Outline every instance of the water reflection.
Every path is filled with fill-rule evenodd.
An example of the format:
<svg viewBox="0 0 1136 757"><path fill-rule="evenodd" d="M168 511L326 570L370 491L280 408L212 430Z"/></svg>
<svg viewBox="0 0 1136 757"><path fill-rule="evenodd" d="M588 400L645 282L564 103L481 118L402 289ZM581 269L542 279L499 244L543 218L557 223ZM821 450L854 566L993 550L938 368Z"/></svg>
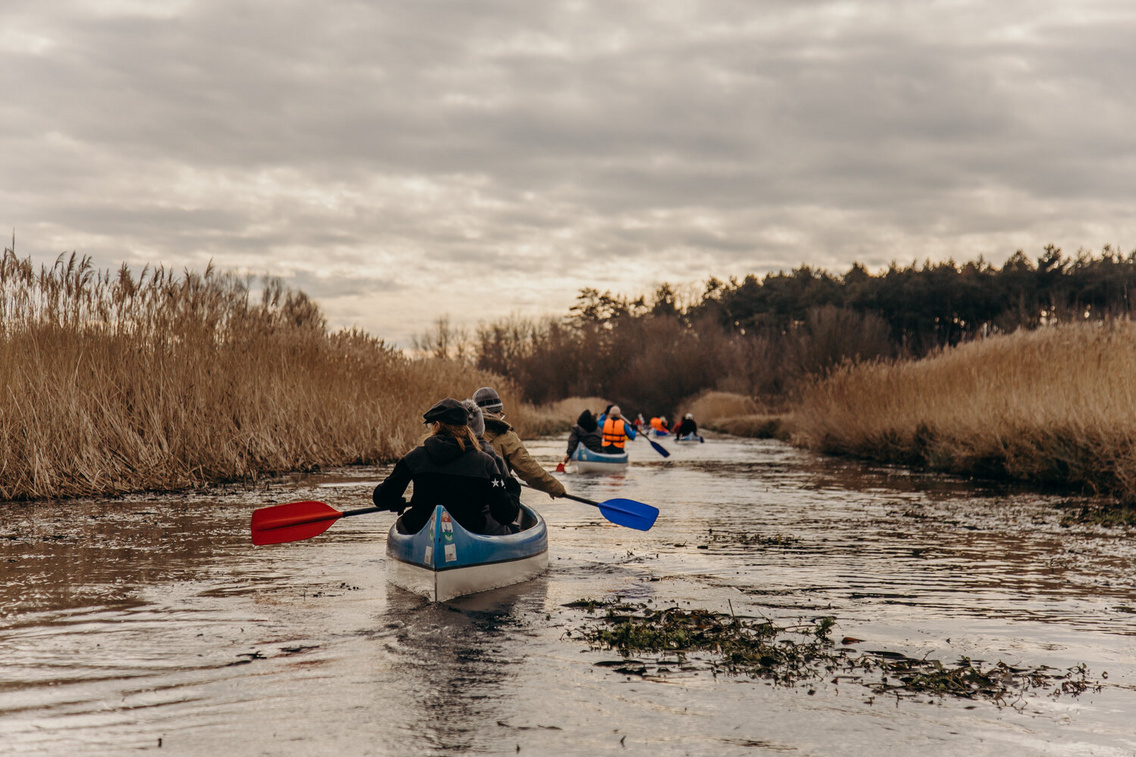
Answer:
<svg viewBox="0 0 1136 757"><path fill-rule="evenodd" d="M516 685L519 668L526 663L524 640L531 618L543 610L547 595L547 580L542 578L522 586L505 588L441 605L423 604L422 599L391 586L383 629L377 634L402 661L400 673L402 696L398 699L397 720L406 725L419 745L424 741L429 751L463 754L478 751L485 734L507 720L514 699L523 694Z"/></svg>
<svg viewBox="0 0 1136 757"><path fill-rule="evenodd" d="M6 617L17 617L27 613L77 608L126 601L135 586L190 579L202 566L244 544L245 536L232 528L231 517L217 512L228 506L215 502L190 503L183 500L80 501L57 504L0 503L0 562L5 580L0 586L0 604Z"/></svg>

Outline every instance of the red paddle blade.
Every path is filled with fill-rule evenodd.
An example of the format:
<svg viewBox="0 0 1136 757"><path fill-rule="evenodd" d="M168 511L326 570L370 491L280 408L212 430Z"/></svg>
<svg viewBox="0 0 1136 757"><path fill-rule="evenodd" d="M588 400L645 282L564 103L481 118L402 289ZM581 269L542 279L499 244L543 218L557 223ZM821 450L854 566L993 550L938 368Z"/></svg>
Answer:
<svg viewBox="0 0 1136 757"><path fill-rule="evenodd" d="M556 472L561 473L565 472L565 466L563 462L561 462L556 466L555 471Z"/></svg>
<svg viewBox="0 0 1136 757"><path fill-rule="evenodd" d="M306 501L261 508L253 512L251 522L252 540L254 545L275 544L301 540L313 537L326 531L336 520L343 516L341 512L324 503L315 501Z"/></svg>

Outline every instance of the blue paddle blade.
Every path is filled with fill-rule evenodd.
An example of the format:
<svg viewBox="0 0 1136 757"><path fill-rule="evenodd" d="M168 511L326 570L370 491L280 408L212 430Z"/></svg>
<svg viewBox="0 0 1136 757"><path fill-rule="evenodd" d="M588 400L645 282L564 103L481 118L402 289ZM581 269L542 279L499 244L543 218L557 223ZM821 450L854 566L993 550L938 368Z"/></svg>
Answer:
<svg viewBox="0 0 1136 757"><path fill-rule="evenodd" d="M670 456L670 452L664 447L656 442L652 440L648 439L648 441L653 448L660 454L665 458Z"/></svg>
<svg viewBox="0 0 1136 757"><path fill-rule="evenodd" d="M596 504L605 518L614 524L642 531L647 531L653 526L659 514L659 509L633 500L618 498L609 500Z"/></svg>

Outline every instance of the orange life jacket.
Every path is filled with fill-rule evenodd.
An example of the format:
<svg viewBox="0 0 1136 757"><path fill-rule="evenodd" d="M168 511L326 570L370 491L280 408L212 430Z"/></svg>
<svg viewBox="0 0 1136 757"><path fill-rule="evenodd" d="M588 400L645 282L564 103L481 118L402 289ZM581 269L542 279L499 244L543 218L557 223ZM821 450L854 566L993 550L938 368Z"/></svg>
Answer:
<svg viewBox="0 0 1136 757"><path fill-rule="evenodd" d="M624 427L624 421L621 419L614 419L609 417L605 421L602 433L602 442L604 446L613 446L620 450L624 449L626 437Z"/></svg>
<svg viewBox="0 0 1136 757"><path fill-rule="evenodd" d="M650 426L654 429L658 431L665 431L667 430L665 425L662 421L660 417L652 417L650 421Z"/></svg>

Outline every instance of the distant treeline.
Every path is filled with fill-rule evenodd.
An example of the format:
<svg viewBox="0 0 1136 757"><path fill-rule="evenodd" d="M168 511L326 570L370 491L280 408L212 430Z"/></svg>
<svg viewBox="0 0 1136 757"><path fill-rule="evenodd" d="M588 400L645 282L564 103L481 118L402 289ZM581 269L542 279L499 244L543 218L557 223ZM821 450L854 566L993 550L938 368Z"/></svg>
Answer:
<svg viewBox="0 0 1136 757"><path fill-rule="evenodd" d="M785 398L807 377L818 375L843 362L897 357L914 358L976 338L1054 323L1105 319L1129 314L1136 283L1136 250L1125 257L1107 245L1099 255L1082 252L1071 258L1049 245L1034 262L1019 250L999 268L980 260L959 265L953 261L901 267L895 264L875 276L858 263L842 276L804 266L790 272L708 281L701 295L684 299L667 283L653 293L632 299L591 288L582 290L567 316L540 320L509 318L482 324L473 335L452 328L444 317L416 345L438 357L465 359L480 368L513 378L532 402L544 403L572 396L604 396L634 412L669 413L683 400L708 389L735 392L777 401Z"/></svg>

